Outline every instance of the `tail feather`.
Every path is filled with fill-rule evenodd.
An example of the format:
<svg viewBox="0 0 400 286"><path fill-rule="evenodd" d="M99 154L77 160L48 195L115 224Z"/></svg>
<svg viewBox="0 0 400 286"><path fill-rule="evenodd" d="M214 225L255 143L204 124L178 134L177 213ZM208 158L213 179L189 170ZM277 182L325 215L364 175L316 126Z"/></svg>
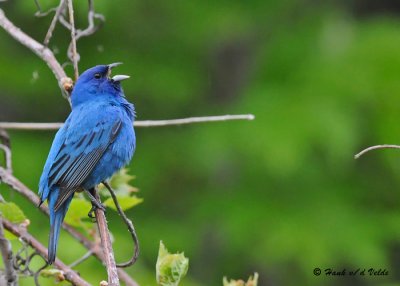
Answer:
<svg viewBox="0 0 400 286"><path fill-rule="evenodd" d="M57 199L58 195L58 190L51 193L49 198L50 220L50 231L48 249L48 263L51 264L55 261L56 257L58 242L61 226L72 199L73 195L72 195L61 205L57 211L54 211L54 205Z"/></svg>

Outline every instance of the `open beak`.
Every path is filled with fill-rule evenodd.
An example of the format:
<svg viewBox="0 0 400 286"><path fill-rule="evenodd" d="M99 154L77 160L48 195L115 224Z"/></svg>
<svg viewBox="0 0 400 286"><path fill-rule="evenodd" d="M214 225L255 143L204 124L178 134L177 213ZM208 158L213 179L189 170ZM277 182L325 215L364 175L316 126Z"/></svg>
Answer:
<svg viewBox="0 0 400 286"><path fill-rule="evenodd" d="M124 75L116 75L111 78L113 82L119 82L126 79L130 78L130 76ZM122 64L121 62L116 62L118 63L113 63L108 65L108 76L110 76L112 68L113 68Z"/></svg>

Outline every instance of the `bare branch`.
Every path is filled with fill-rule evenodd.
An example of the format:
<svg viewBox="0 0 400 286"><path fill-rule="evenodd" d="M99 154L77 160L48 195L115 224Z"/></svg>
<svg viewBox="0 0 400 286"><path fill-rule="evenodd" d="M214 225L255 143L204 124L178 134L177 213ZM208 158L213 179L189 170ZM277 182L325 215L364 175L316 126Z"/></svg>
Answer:
<svg viewBox="0 0 400 286"><path fill-rule="evenodd" d="M11 151L9 147L3 144L0 144L0 149L2 149L3 150L5 155L6 169L8 172L12 173L12 168Z"/></svg>
<svg viewBox="0 0 400 286"><path fill-rule="evenodd" d="M85 253L82 257L75 261L70 264L69 267L72 268L78 265L83 262L89 258L93 255L93 253L90 249L89 251Z"/></svg>
<svg viewBox="0 0 400 286"><path fill-rule="evenodd" d="M104 211L99 208L97 208L95 212L96 216L97 223L102 244L103 251L104 255L104 261L106 266L108 277L108 286L120 286L117 269L114 256L111 239L109 232L107 223ZM100 204L101 202L99 194L96 189L95 194L95 198Z"/></svg>
<svg viewBox="0 0 400 286"><path fill-rule="evenodd" d="M21 225L14 224L7 220L3 218L2 223L5 229L6 229L12 233L16 236L19 237L37 251L43 258L47 258L47 248L44 246L31 235L27 232L26 228ZM75 285L81 286L89 286L91 285L79 276L79 275L57 258L53 265L62 271L65 279L69 281Z"/></svg>
<svg viewBox="0 0 400 286"><path fill-rule="evenodd" d="M17 274L13 266L14 264L14 257L12 252L11 243L5 238L3 228L2 222L3 218L0 214L0 249L3 259L4 266L5 272L5 280L8 286L16 286L18 285ZM1 281L1 276L0 278L0 283Z"/></svg>
<svg viewBox="0 0 400 286"><path fill-rule="evenodd" d="M69 101L68 91L66 87L72 87L72 79L68 77L50 49L44 46L26 34L12 23L5 15L2 9L0 9L0 27L1 27L16 40L28 48L43 60L47 64L54 74L57 80L64 97Z"/></svg>
<svg viewBox="0 0 400 286"><path fill-rule="evenodd" d="M65 0L61 0L59 5L56 10L55 14L53 18L47 33L45 37L44 44L47 47L51 38L57 22L64 8Z"/></svg>
<svg viewBox="0 0 400 286"><path fill-rule="evenodd" d="M9 186L17 192L26 198L35 205L39 205L40 200L38 196L15 177L11 174L7 172L4 168L0 167L0 180ZM64 222L61 226L80 243L87 249L93 252L93 253L101 262L104 261L102 249L99 246L88 239L79 232L69 225ZM118 274L121 280L128 286L138 286L137 282L132 279L123 269L118 269ZM45 205L43 203L39 209L49 217L49 208Z"/></svg>
<svg viewBox="0 0 400 286"><path fill-rule="evenodd" d="M11 173L12 173L12 162L11 155L12 157L11 150L11 146L10 139L8 134L5 130L1 129L0 130L0 149L2 149L5 155L5 166L7 171Z"/></svg>
<svg viewBox="0 0 400 286"><path fill-rule="evenodd" d="M135 121L134 124L135 127L158 127L174 125L180 125L196 123L215 122L221 121L240 120L254 120L255 116L251 114L245 114L243 115L229 115L215 116L193 117L185 118L181 119L161 120L155 120ZM0 122L0 129L15 130L56 130L60 128L63 123L29 123L7 122Z"/></svg>
<svg viewBox="0 0 400 286"><path fill-rule="evenodd" d="M400 149L400 146L398 145L389 145L385 144L383 145L377 145L369 147L363 150L354 156L355 159L357 159L359 158L366 153L373 150L380 149Z"/></svg>
<svg viewBox="0 0 400 286"><path fill-rule="evenodd" d="M102 23L104 23L105 19L105 18L102 14L96 13L95 14L94 7L94 2L93 0L89 0L88 22L88 25L84 30L76 29L76 41L82 37L90 36L94 33L100 28ZM61 15L59 19L60 23L67 29L71 32L72 27L70 23L67 21L63 15ZM94 21L95 19L99 20L100 24L99 25L95 25ZM71 46L68 48L71 49Z"/></svg>
<svg viewBox="0 0 400 286"><path fill-rule="evenodd" d="M94 8L94 2L93 0L89 0L88 22L88 23L88 24L87 28L83 30L79 30L79 28L76 32L76 40L81 39L79 38L89 36L93 34L99 29L101 25L95 25L94 20L95 19L96 19L100 20L101 24L106 20L102 14L95 13Z"/></svg>
<svg viewBox="0 0 400 286"><path fill-rule="evenodd" d="M126 224L131 235L134 243L134 251L133 255L130 260L124 263L117 264L117 267L119 267L123 268L128 267L132 265L137 261L139 254L139 250L140 250L138 237L135 230L134 226L131 220L126 216L124 212L121 208L117 199L116 195L114 191L108 183L109 182L103 182L104 186L108 189L111 195L118 212L122 218L125 224Z"/></svg>
<svg viewBox="0 0 400 286"><path fill-rule="evenodd" d="M67 0L68 2L69 21L71 26L71 50L72 54L69 55L70 58L73 64L74 70L75 80L77 80L79 76L78 66L79 56L77 52L76 41L76 34L75 29L74 18L73 1L71 0Z"/></svg>

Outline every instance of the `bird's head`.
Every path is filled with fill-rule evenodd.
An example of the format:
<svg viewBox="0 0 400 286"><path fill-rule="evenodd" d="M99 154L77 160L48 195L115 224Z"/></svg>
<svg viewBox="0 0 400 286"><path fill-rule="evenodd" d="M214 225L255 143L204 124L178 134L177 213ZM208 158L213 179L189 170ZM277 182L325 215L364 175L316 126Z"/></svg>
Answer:
<svg viewBox="0 0 400 286"><path fill-rule="evenodd" d="M123 96L122 89L120 83L121 81L130 78L126 75L116 75L111 77L111 72L113 68L121 64L122 63L114 63L107 65L99 65L91 68L82 73L78 79L73 89L71 96L71 101L73 107L81 103L86 101L95 99L96 97L113 96Z"/></svg>

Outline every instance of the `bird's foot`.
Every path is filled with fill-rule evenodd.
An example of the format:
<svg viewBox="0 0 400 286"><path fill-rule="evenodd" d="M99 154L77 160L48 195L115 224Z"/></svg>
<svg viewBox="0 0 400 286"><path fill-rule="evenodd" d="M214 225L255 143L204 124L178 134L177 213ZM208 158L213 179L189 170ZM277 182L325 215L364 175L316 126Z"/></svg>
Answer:
<svg viewBox="0 0 400 286"><path fill-rule="evenodd" d="M102 204L96 201L95 204L93 201L92 203L92 207L89 212L88 215L89 218L93 219L95 218L95 214L94 214L97 209L101 209L105 214L106 211L106 207Z"/></svg>

